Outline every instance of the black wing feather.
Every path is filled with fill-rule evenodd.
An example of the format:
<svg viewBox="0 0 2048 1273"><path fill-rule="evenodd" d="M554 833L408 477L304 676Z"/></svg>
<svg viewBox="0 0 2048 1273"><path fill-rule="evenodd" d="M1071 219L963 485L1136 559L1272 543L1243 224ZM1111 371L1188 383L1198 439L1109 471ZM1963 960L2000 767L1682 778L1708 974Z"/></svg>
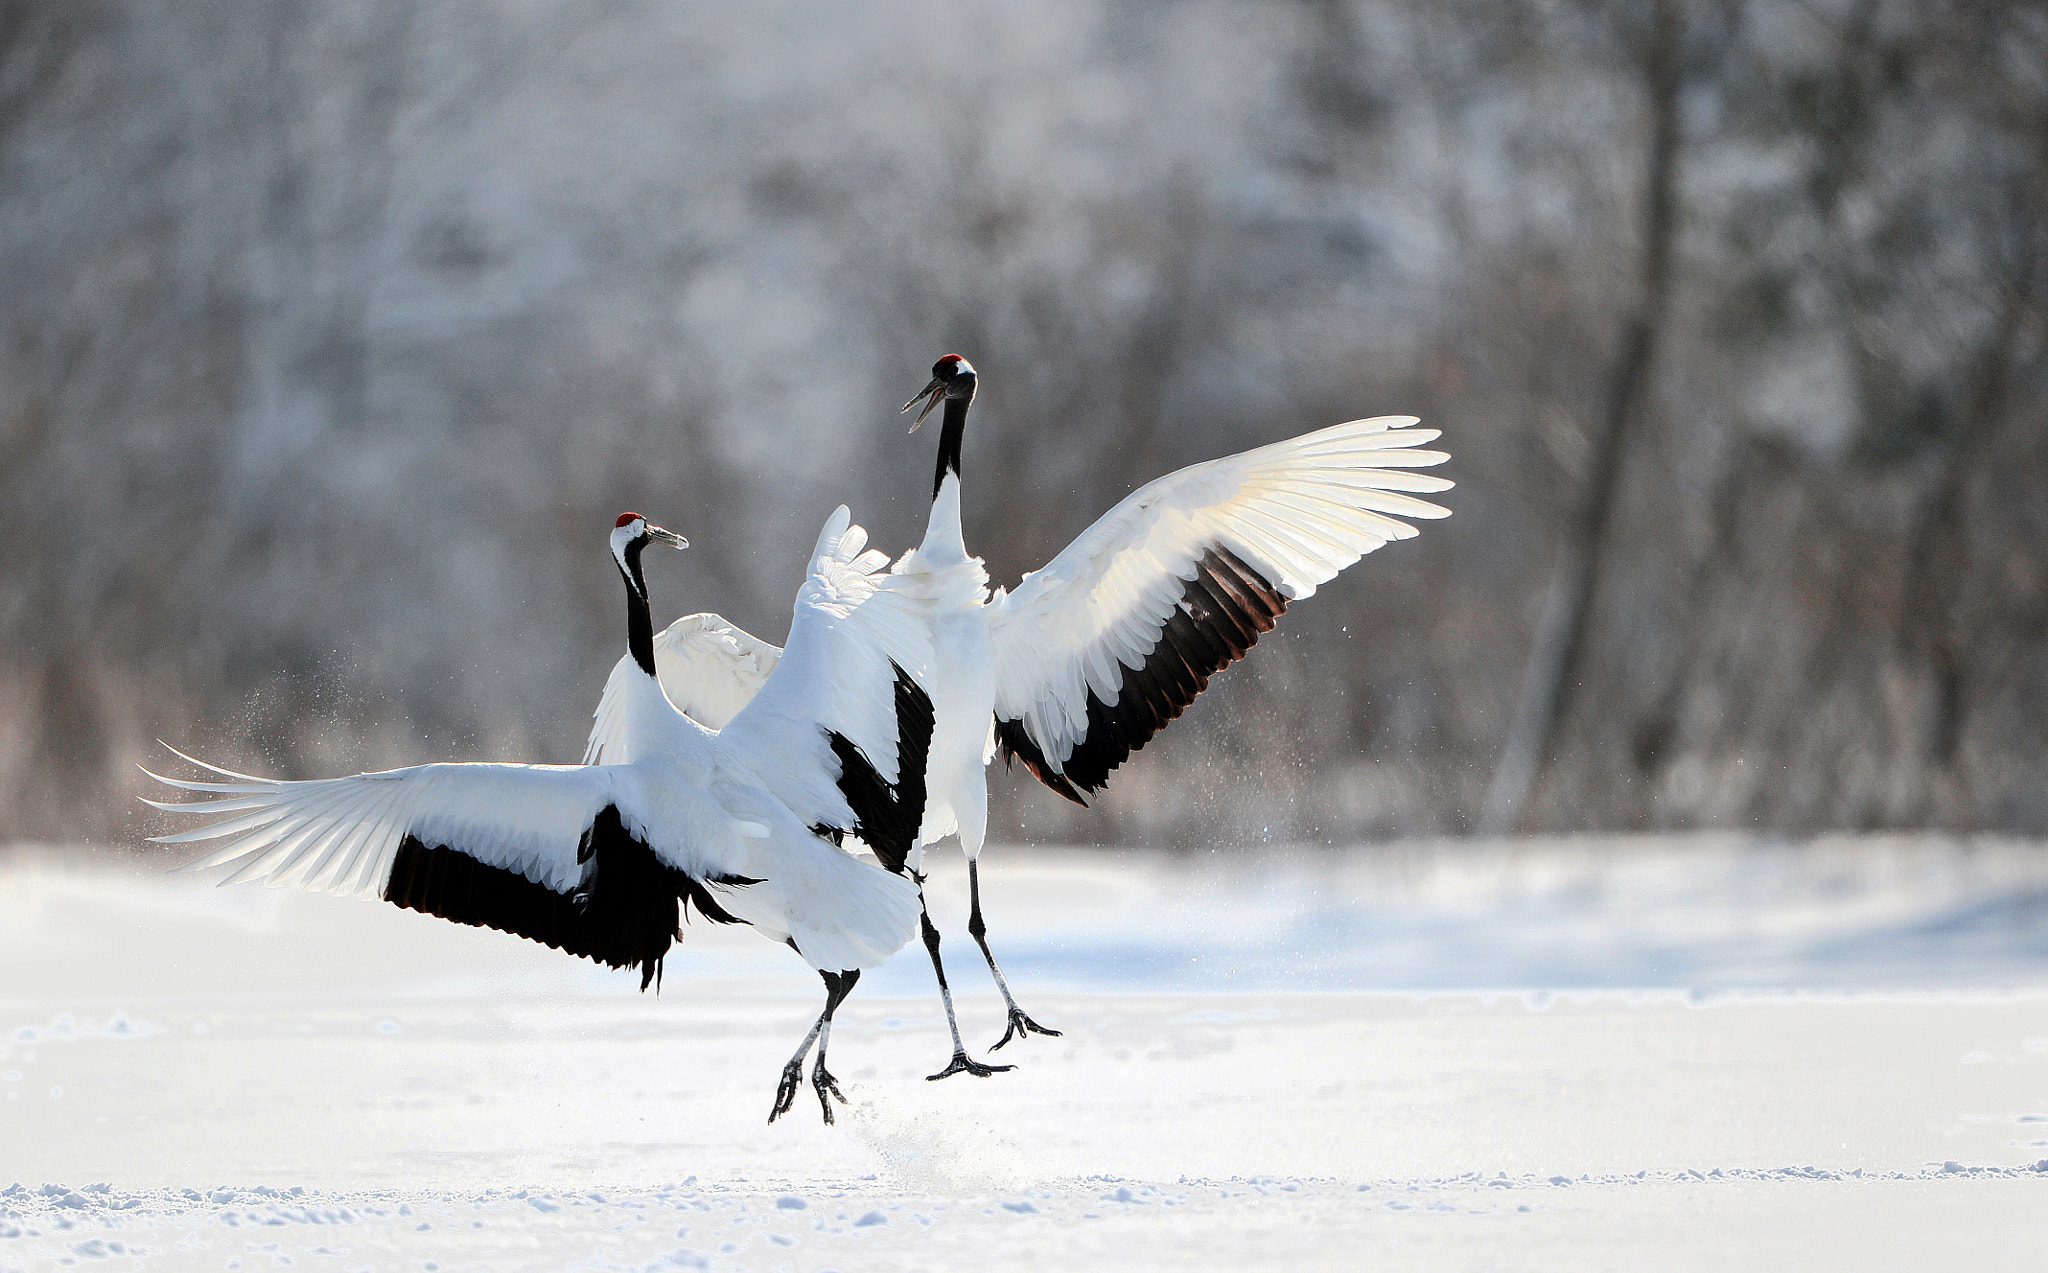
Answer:
<svg viewBox="0 0 2048 1273"><path fill-rule="evenodd" d="M1056 770L1026 733L1021 720L996 720L996 737L1006 761L1019 760L1041 782L1078 805L1087 803L1082 793L1100 791L1113 771L1193 701L1213 674L1245 655L1261 634L1272 629L1288 602L1270 582L1224 545L1212 543L1197 562L1197 573L1159 630L1141 668L1123 668L1115 707L1105 704L1091 688L1086 698L1086 733Z"/></svg>
<svg viewBox="0 0 2048 1273"><path fill-rule="evenodd" d="M685 898L714 923L739 922L719 905L700 880L659 860L648 846L625 829L616 806L605 806L579 841L578 861L588 865L581 890L567 895L508 869L483 862L449 845L429 845L409 834L401 841L383 896L395 905L456 922L511 933L614 968L641 968L643 990L660 976L662 961L678 930ZM719 877L717 883L756 883L742 877Z"/></svg>
<svg viewBox="0 0 2048 1273"><path fill-rule="evenodd" d="M816 827L812 829L839 844L847 832L857 834L875 853L887 870L901 874L922 825L926 801L926 769L935 716L930 697L907 672L893 663L895 712L898 726L897 750L899 781L889 785L861 749L837 731L828 731L829 745L842 764L838 784L855 816L856 826L849 828Z"/></svg>

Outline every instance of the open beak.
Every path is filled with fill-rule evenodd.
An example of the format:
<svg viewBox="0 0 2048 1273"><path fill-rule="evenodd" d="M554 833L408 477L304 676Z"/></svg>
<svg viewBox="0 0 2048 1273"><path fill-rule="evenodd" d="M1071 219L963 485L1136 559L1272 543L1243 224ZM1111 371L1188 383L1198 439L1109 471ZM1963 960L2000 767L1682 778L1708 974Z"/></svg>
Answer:
<svg viewBox="0 0 2048 1273"><path fill-rule="evenodd" d="M935 376L924 389L903 406L902 413L906 413L923 401L924 405L910 429L909 433L915 433L926 418L943 397L944 382Z"/></svg>
<svg viewBox="0 0 2048 1273"><path fill-rule="evenodd" d="M686 549L689 542L684 538L669 531L651 524L647 524L644 529L649 538L657 542L671 545L679 550Z"/></svg>

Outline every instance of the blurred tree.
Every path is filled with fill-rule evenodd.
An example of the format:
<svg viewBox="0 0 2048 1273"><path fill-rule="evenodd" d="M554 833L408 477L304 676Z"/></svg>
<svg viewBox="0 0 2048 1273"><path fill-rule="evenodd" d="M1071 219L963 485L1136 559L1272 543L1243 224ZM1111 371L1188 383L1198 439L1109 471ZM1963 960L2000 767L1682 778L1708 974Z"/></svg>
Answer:
<svg viewBox="0 0 2048 1273"><path fill-rule="evenodd" d="M1587 674L1594 599L1616 506L1631 421L1639 412L1670 294L1677 177L1683 33L1675 0L1654 0L1651 22L1630 24L1632 6L1619 10L1622 22L1638 29L1622 34L1642 78L1649 141L1644 165L1638 298L1624 318L1615 363L1595 431L1585 444L1589 457L1575 513L1567 522L1513 717L1477 823L1481 835L1502 835L1514 830L1547 756L1556 746L1577 684Z"/></svg>
<svg viewBox="0 0 2048 1273"><path fill-rule="evenodd" d="M371 1L250 7L29 0L0 6L0 812L0 837L136 837L133 770L159 736L287 776L455 756L572 760L619 637L603 528L630 506L689 534L695 546L654 580L658 608L712 609L778 639L810 536L841 499L893 550L922 526L932 452L893 413L943 351L968 354L985 376L967 447L969 537L1002 583L1039 564L1134 485L1176 467L1359 415L1409 411L1446 430L1455 517L1367 559L1303 605L1083 812L1023 784L994 784L998 835L1200 845L1454 833L1469 828L1944 826L2042 832L2048 818L2048 459L2042 306L2048 183L2048 10L1952 0L1674 0L965 5L913 0L887 10ZM956 55L922 59L938 30Z"/></svg>

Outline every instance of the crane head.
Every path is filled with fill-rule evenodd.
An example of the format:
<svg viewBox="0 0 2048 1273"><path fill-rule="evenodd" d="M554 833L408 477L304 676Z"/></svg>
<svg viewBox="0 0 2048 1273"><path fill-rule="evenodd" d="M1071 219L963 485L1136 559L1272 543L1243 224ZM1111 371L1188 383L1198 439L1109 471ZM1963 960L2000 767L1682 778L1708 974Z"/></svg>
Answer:
<svg viewBox="0 0 2048 1273"><path fill-rule="evenodd" d="M976 371L966 359L956 354L947 354L934 364L931 381L901 409L905 414L922 401L923 406L909 432L914 433L934 408L942 401L952 399L972 399L976 385Z"/></svg>
<svg viewBox="0 0 2048 1273"><path fill-rule="evenodd" d="M629 564L627 551L643 548L650 542L669 544L680 550L688 547L688 540L665 529L648 523L644 517L636 512L629 511L618 515L611 536L612 553L621 570L631 578L634 573Z"/></svg>

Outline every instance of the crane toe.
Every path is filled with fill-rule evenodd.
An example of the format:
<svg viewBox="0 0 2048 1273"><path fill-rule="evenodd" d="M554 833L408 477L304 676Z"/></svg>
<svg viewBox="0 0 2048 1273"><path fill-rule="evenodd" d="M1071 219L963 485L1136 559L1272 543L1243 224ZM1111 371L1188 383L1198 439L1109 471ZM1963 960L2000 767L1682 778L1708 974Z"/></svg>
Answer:
<svg viewBox="0 0 2048 1273"><path fill-rule="evenodd" d="M779 1084L774 1104L767 1121L771 1124L792 1108L796 1094L802 1084L802 1054L785 1065Z"/></svg>
<svg viewBox="0 0 2048 1273"><path fill-rule="evenodd" d="M835 1077L826 1070L821 1057L813 1070L812 1082L820 1102L824 1122L829 1125L836 1122L829 1098L835 1098L842 1104L849 1104L848 1100L840 1089Z"/></svg>
<svg viewBox="0 0 2048 1273"><path fill-rule="evenodd" d="M971 1060L963 1051L956 1051L947 1067L938 1073L926 1077L928 1081L936 1081L962 1072L984 1077L1014 1069L1012 1065L992 1065Z"/></svg>
<svg viewBox="0 0 2048 1273"><path fill-rule="evenodd" d="M1061 1037L1063 1032L1040 1025L1021 1009L1011 1005L1008 1014L1008 1026L1002 1039L991 1047L991 1051L999 1049L1009 1043L1014 1038L1021 1039L1029 1033L1034 1033L1050 1037Z"/></svg>

